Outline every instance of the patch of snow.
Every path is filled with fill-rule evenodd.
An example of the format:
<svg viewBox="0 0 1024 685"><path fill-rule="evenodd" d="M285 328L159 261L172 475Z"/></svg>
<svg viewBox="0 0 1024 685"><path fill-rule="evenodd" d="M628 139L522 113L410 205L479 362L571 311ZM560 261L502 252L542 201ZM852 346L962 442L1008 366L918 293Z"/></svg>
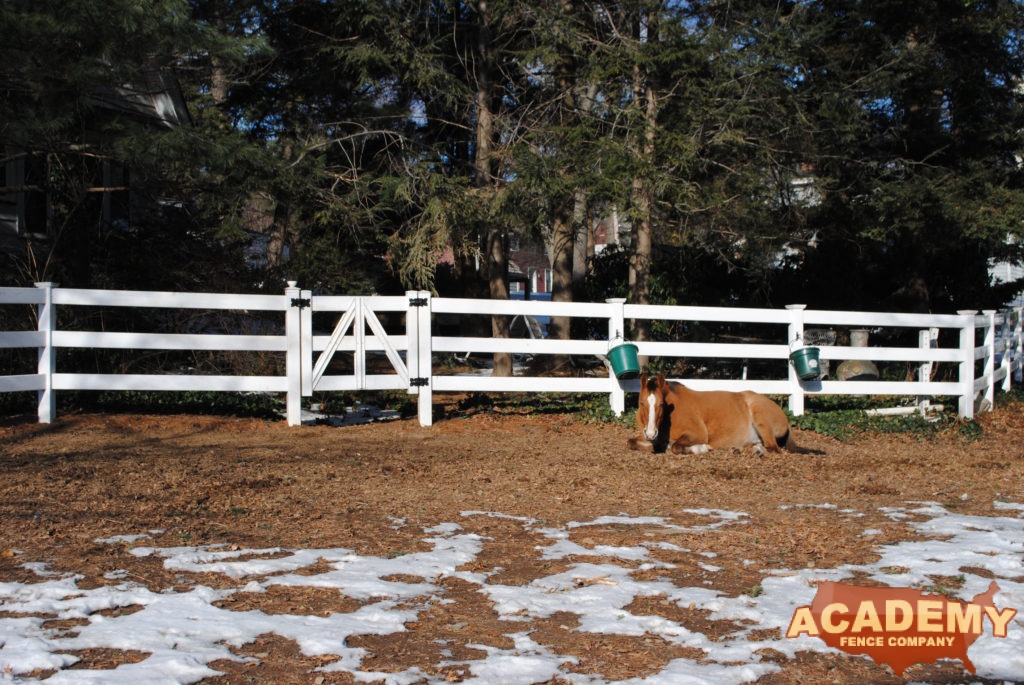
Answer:
<svg viewBox="0 0 1024 685"><path fill-rule="evenodd" d="M759 651L768 648L791 658L799 651L835 652L816 637L783 638L795 608L812 603L818 582L863 577L891 586L929 587L935 576L964 576L958 595L965 600L985 591L994 578L998 583L997 606L1024 609L1024 517L960 515L934 502L918 502L882 511L889 517L913 528L925 539L879 546L877 561L828 569L800 569L766 572L758 596L730 596L706 587L682 587L665 578L638 580L636 570L669 566L650 556L655 548L687 553L687 549L650 540L633 546L584 546L572 540L573 533L594 525L659 527L676 536L681 528L660 517L611 516L546 528L537 520L486 512L463 512L464 517L489 516L511 520L551 541L538 548L538 557L572 562L557 572L518 586L493 583L494 570L460 571L479 559L488 539L465 531L459 523L445 523L423 531L431 549L392 558L359 555L347 549L240 549L223 545L195 547L137 547L132 554L160 558L165 568L184 574L214 573L239 582L219 590L201 585L158 592L126 579L123 569L106 573L112 584L96 588L79 588L80 575L57 577L43 565L24 565L37 573L39 582L0 582L0 681L34 682L25 675L34 671L53 672L46 683L192 683L218 674L208 665L218 660L248 661L231 650L271 633L294 641L305 655L337 657L319 669L326 673L348 673L358 682L441 685L445 678L414 667L393 674L360 670L367 653L347 644L350 636L401 633L428 606L451 602L439 581L454 576L474 585L493 602L498 619L521 624L566 611L577 617L579 632L613 635L657 636L673 644L703 650L703 659L676 658L644 678L618 682L633 685L737 685L779 670L778 663L763 661ZM440 662L437 666L462 668L471 675L462 682L526 684L560 678L584 685L608 684L600 674L573 672L579 661L537 641L526 629L509 632L512 648L472 645L484 653L479 659ZM264 592L274 585L329 588L366 603L353 611L322 615L269 615L259 611L233 611L216 605L239 592ZM1024 673L1024 622L1019 614L1003 639L984 634L969 649L979 677L1019 681ZM634 613L628 607L640 597L661 597L663 601L706 612L710 620L732 622L732 632L716 639L662 616ZM102 648L147 652L145 660L113 669L69 669L77 659L68 652ZM713 519L710 523L682 530L694 531L750 521L745 513L701 508L684 512ZM54 618L88 621L69 629L43 626ZM996 503L998 511L1019 513L1024 507ZM122 544L127 540L117 535L106 544ZM707 571L720 569L698 561Z"/></svg>

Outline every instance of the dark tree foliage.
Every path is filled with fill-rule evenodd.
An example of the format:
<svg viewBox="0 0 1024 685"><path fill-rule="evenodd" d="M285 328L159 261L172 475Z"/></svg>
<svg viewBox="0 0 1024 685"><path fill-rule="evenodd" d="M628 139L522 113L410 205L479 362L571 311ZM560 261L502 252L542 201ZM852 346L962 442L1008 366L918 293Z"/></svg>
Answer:
<svg viewBox="0 0 1024 685"><path fill-rule="evenodd" d="M1021 284L991 287L987 270L994 259L1020 263L1024 194L1022 97L1024 6L1012 0L783 0L629 0L618 2L475 0L190 0L8 0L0 5L0 141L6 154L31 156L34 181L47 191L47 237L22 239L20 252L3 251L5 281L53 280L81 286L278 291L287 278L325 292L395 292L406 288L500 296L508 233L530 234L547 243L559 274L560 298L612 292L654 302L941 311L995 306L1008 300ZM103 105L113 89L144 82L173 75L187 103L188 120L169 127ZM613 210L633 226L633 243L590 262L594 280L586 285L569 279L566 242L585 240L588 223ZM109 222L109 191L114 167L133 195L130 223Z"/></svg>
<svg viewBox="0 0 1024 685"><path fill-rule="evenodd" d="M0 2L0 23L4 37L0 49L0 134L5 164L24 159L26 188L11 189L34 193L42 206L20 248L3 250L4 272L10 281L54 280L66 286L233 290L250 287L240 242L220 234L215 205L203 192L225 185L228 169L237 169L239 159L254 154L243 144L231 146L231 135L212 137L200 126L190 125L188 111L159 110L147 104L152 94L174 91L181 66L224 49L224 44L192 19L189 4L179 0L65 1Z"/></svg>
<svg viewBox="0 0 1024 685"><path fill-rule="evenodd" d="M935 0L917 3L909 13L904 2L823 0L794 7L791 20L801 39L792 63L796 69L794 86L806 114L807 162L813 165L814 190L821 201L807 208L804 234L811 246L800 252L778 279L776 297L822 307L874 307L905 311L939 311L996 306L1008 300L1021 284L989 288L988 267L993 259L1020 260L1019 235L1024 208L1024 178L1018 154L1022 151L1021 47L1024 7L1009 0L986 2Z"/></svg>

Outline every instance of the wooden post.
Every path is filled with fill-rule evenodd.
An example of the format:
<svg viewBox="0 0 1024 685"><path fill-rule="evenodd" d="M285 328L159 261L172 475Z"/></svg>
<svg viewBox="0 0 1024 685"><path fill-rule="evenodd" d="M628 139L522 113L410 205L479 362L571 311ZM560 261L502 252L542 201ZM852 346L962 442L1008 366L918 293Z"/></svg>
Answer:
<svg viewBox="0 0 1024 685"><path fill-rule="evenodd" d="M56 358L53 343L53 333L57 324L57 317L56 308L53 302L53 289L55 284L48 282L36 282L35 286L44 290L44 301L38 305L37 311L38 317L37 328L42 334L41 345L38 349L37 372L43 376L44 388L37 393L37 402L38 422L50 424L56 416L56 398L53 386L53 377L56 372Z"/></svg>

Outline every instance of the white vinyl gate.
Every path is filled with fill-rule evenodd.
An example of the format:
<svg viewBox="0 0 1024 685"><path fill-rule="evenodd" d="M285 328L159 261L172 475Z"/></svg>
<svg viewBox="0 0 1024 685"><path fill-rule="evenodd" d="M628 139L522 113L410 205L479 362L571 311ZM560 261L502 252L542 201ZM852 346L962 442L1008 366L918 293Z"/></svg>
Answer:
<svg viewBox="0 0 1024 685"><path fill-rule="evenodd" d="M302 352L301 395L307 397L316 392L382 390L404 390L413 395L429 384L431 365L429 346L424 350L416 342L430 335L429 293L410 291L404 296L314 296L308 291L301 291L292 303L299 308L300 344ZM330 314L337 314L337 322L329 336L315 332L313 326L314 318L321 318ZM338 352L351 355L351 373L329 373ZM397 319L404 319L404 331L396 334L387 332L379 316L390 313ZM389 363L389 371L382 372L380 364L368 365L368 358L378 358L382 355ZM428 425L431 419L421 416ZM294 408L289 406L290 418Z"/></svg>

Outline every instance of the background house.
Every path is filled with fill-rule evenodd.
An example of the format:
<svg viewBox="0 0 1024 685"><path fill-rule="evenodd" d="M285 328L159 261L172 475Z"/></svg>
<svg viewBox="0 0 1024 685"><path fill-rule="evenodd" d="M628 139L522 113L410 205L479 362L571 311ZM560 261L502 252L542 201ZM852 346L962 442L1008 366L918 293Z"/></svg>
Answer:
<svg viewBox="0 0 1024 685"><path fill-rule="evenodd" d="M142 200L131 192L131 170L121 163L98 153L109 141L109 134L102 133L103 125L116 118L127 119L149 126L168 129L190 124L191 120L178 83L168 70L153 70L143 75L140 83L89 89L84 97L81 135L77 140L59 152L95 159L95 163L88 165L90 177L81 179L81 187L92 212L104 225L131 228L133 208ZM52 187L54 150L34 149L31 143L0 140L0 252L24 253L26 240L46 241L54 236Z"/></svg>

